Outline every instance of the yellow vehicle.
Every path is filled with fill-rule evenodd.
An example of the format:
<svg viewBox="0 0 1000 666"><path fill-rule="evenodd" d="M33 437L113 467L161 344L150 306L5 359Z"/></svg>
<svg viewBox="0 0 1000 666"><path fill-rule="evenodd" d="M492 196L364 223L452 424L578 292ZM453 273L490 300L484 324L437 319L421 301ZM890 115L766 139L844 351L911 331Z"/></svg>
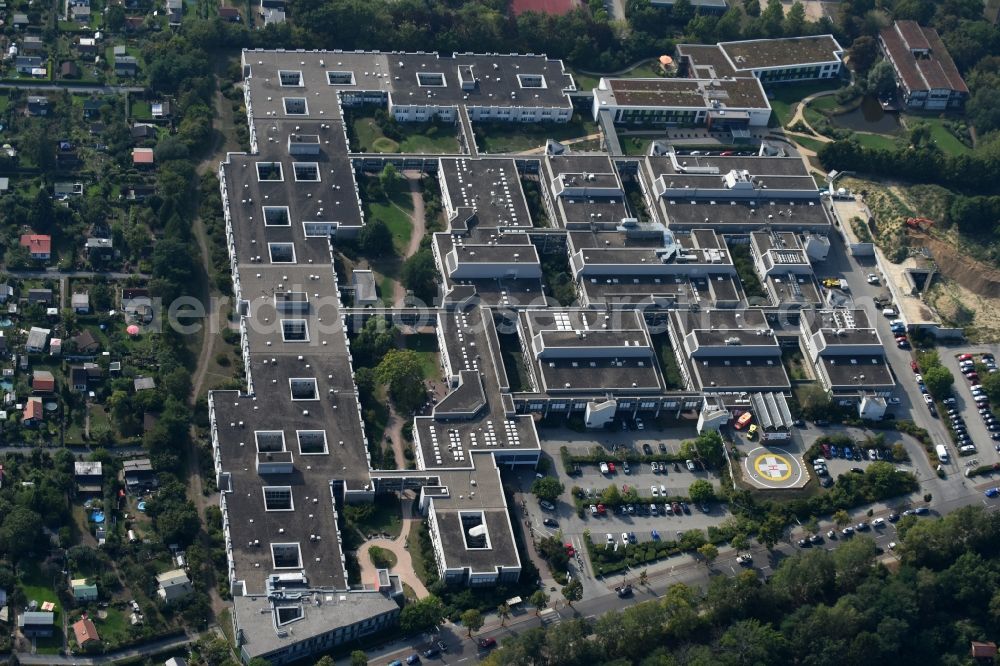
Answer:
<svg viewBox="0 0 1000 666"><path fill-rule="evenodd" d="M750 440L754 439L757 435L758 428L757 424L752 424L749 428L747 434L747 439Z"/></svg>

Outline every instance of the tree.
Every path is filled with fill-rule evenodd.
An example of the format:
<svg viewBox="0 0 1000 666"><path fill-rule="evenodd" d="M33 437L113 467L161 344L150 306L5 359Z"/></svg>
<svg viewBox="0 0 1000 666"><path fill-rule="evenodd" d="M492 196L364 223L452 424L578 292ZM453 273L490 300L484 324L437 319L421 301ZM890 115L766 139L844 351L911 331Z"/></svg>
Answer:
<svg viewBox="0 0 1000 666"><path fill-rule="evenodd" d="M388 393L399 412L410 414L423 402L426 396L426 392L423 382L423 375L419 358L414 350L402 349L392 349L383 358L376 368L375 373L379 381L388 386Z"/></svg>
<svg viewBox="0 0 1000 666"><path fill-rule="evenodd" d="M761 524L758 530L757 538L760 543L770 550L778 543L784 533L785 525L780 515L770 514Z"/></svg>
<svg viewBox="0 0 1000 666"><path fill-rule="evenodd" d="M398 172L392 164L386 164L379 176L379 181L383 189L387 196L397 185L400 179Z"/></svg>
<svg viewBox="0 0 1000 666"><path fill-rule="evenodd" d="M484 621L481 612L477 609L473 608L465 611L461 614L460 619L461 623L467 627L468 635L471 639L472 634L482 628Z"/></svg>
<svg viewBox="0 0 1000 666"><path fill-rule="evenodd" d="M336 666L335 661L330 656L326 655L315 662L314 666ZM352 658L353 660L353 653Z"/></svg>
<svg viewBox="0 0 1000 666"><path fill-rule="evenodd" d="M394 250L393 245L393 239L391 231L384 221L376 217L366 222L358 236L358 246L362 253L369 257L378 258L392 255Z"/></svg>
<svg viewBox="0 0 1000 666"><path fill-rule="evenodd" d="M838 527L842 527L848 524L851 520L850 516L846 510L841 509L837 511L833 514L833 521Z"/></svg>
<svg viewBox="0 0 1000 666"><path fill-rule="evenodd" d="M719 555L719 549L713 544L709 543L705 543L696 550L709 567Z"/></svg>
<svg viewBox="0 0 1000 666"><path fill-rule="evenodd" d="M431 594L415 602L411 602L404 606L400 616L400 629L406 633L414 633L422 631L433 630L439 627L445 616L444 603L436 596Z"/></svg>
<svg viewBox="0 0 1000 666"><path fill-rule="evenodd" d="M352 341L351 348L356 367L366 367L375 366L395 345L395 334L397 329L388 323L384 317L370 317L365 323L362 329Z"/></svg>
<svg viewBox="0 0 1000 666"><path fill-rule="evenodd" d="M798 0L796 0L791 6L784 18L784 25L783 29L786 37L797 37L803 34L806 23L806 16L803 4Z"/></svg>
<svg viewBox="0 0 1000 666"><path fill-rule="evenodd" d="M867 77L867 84L869 91L880 97L889 97L895 92L896 88L895 74L892 65L883 59L871 67Z"/></svg>
<svg viewBox="0 0 1000 666"><path fill-rule="evenodd" d="M682 444L680 451L682 457L700 460L707 468L718 468L724 465L725 457L721 435L716 431L706 431L692 441L687 441Z"/></svg>
<svg viewBox="0 0 1000 666"><path fill-rule="evenodd" d="M497 609L497 613L501 620L501 628L505 625L506 620L509 619L511 612L510 606L505 602L503 602L498 605Z"/></svg>
<svg viewBox="0 0 1000 666"><path fill-rule="evenodd" d="M848 50L849 62L854 69L859 75L866 74L875 62L878 55L878 48L876 40L872 37L867 35L862 35L853 42Z"/></svg>
<svg viewBox="0 0 1000 666"><path fill-rule="evenodd" d="M987 396L994 403L1000 402L1000 373L988 373L985 377L981 377L981 384Z"/></svg>
<svg viewBox="0 0 1000 666"><path fill-rule="evenodd" d="M403 263L401 271L401 279L404 285L413 292L416 297L428 305L433 303L437 289L437 269L432 252L428 249L421 249Z"/></svg>
<svg viewBox="0 0 1000 666"><path fill-rule="evenodd" d="M719 639L719 646L734 659L723 662L739 666L748 666L769 663L785 663L788 647L787 641L780 631L754 618L735 622Z"/></svg>
<svg viewBox="0 0 1000 666"><path fill-rule="evenodd" d="M351 662L351 666L366 666L368 663L368 659L366 653L362 650L355 650L351 652L350 658Z"/></svg>
<svg viewBox="0 0 1000 666"><path fill-rule="evenodd" d="M539 613L546 608L549 602L550 598L548 594L544 590L538 589L529 597L529 602L536 610L536 616L541 614Z"/></svg>
<svg viewBox="0 0 1000 666"><path fill-rule="evenodd" d="M573 602L581 600L583 596L583 588L582 584L578 579L574 578L567 583L561 590L562 594L565 599L568 606L572 607Z"/></svg>
<svg viewBox="0 0 1000 666"><path fill-rule="evenodd" d="M699 505L706 504L715 501L716 497L712 483L703 479L698 479L691 484L689 488L688 495L692 502Z"/></svg>
<svg viewBox="0 0 1000 666"><path fill-rule="evenodd" d="M772 38L780 37L782 35L783 27L784 10L780 0L768 0L767 4L761 14L760 19L761 24L767 37Z"/></svg>
<svg viewBox="0 0 1000 666"><path fill-rule="evenodd" d="M926 369L923 374L923 378L929 392L933 396L938 399L948 397L951 393L951 389L954 382L954 377L948 369L941 365L937 365Z"/></svg>
<svg viewBox="0 0 1000 666"><path fill-rule="evenodd" d="M110 31L115 32L121 31L125 24L126 14L124 7L120 5L112 5L107 8L106 23L107 27Z"/></svg>
<svg viewBox="0 0 1000 666"><path fill-rule="evenodd" d="M639 585L645 586L648 582L648 570L644 569L640 571L639 578Z"/></svg>
<svg viewBox="0 0 1000 666"><path fill-rule="evenodd" d="M531 491L538 499L553 502L564 492L564 486L556 477L548 476L538 479L537 477L532 484Z"/></svg>

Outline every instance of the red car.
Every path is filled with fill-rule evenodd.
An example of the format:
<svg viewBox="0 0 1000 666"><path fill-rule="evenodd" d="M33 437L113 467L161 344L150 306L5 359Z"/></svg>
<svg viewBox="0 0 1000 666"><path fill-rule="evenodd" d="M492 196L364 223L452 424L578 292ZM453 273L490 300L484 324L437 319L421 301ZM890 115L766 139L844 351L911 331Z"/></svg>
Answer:
<svg viewBox="0 0 1000 666"><path fill-rule="evenodd" d="M977 383L979 381L979 377L977 373L973 372L968 374L967 373L966 377L969 381L973 383Z"/></svg>
<svg viewBox="0 0 1000 666"><path fill-rule="evenodd" d="M911 361L910 366L913 372L915 373L919 373L920 369L918 363L915 361Z"/></svg>
<svg viewBox="0 0 1000 666"><path fill-rule="evenodd" d="M608 465L608 469L610 474L615 474L616 472L615 464L609 461Z"/></svg>
<svg viewBox="0 0 1000 666"><path fill-rule="evenodd" d="M961 361L972 360L973 356L969 353L965 353L958 356L958 359L961 363Z"/></svg>
<svg viewBox="0 0 1000 666"><path fill-rule="evenodd" d="M733 151L729 150L728 150L720 153L720 156L731 156L735 153Z"/></svg>
<svg viewBox="0 0 1000 666"><path fill-rule="evenodd" d="M606 509L605 505L601 504L598 504L597 507L598 513L602 515L606 513Z"/></svg>
<svg viewBox="0 0 1000 666"><path fill-rule="evenodd" d="M566 553L569 557L573 557L575 554L575 550L574 546L570 543L569 543L564 544L564 545Z"/></svg>

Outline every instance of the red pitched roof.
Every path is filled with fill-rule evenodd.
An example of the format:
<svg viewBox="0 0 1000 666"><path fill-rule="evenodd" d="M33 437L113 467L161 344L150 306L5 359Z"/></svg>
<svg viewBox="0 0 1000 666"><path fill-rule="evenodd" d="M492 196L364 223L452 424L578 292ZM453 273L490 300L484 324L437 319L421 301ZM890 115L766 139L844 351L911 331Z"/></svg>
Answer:
<svg viewBox="0 0 1000 666"><path fill-rule="evenodd" d="M154 164L154 151L150 148L135 148L133 151L133 164Z"/></svg>
<svg viewBox="0 0 1000 666"><path fill-rule="evenodd" d="M974 659L988 659L992 660L997 654L998 650L996 644L992 642L987 642L971 641L971 654Z"/></svg>
<svg viewBox="0 0 1000 666"><path fill-rule="evenodd" d="M36 392L51 392L55 390L55 380L51 372L45 371L35 371L33 376L32 385L32 389Z"/></svg>
<svg viewBox="0 0 1000 666"><path fill-rule="evenodd" d="M93 622L88 618L83 618L72 625L77 644L83 646L92 641L101 641L98 632Z"/></svg>
<svg viewBox="0 0 1000 666"><path fill-rule="evenodd" d="M29 398L23 412L23 421L37 420L41 420L43 416L43 406L40 398Z"/></svg>
<svg viewBox="0 0 1000 666"><path fill-rule="evenodd" d="M20 246L28 248L31 255L44 255L51 254L51 236L47 235L33 234L25 234L20 237Z"/></svg>

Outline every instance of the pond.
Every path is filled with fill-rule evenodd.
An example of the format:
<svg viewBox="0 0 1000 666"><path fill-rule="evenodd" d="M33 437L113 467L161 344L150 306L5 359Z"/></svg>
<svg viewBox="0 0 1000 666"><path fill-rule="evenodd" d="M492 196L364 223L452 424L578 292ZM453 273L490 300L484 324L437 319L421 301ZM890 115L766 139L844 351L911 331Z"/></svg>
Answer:
<svg viewBox="0 0 1000 666"><path fill-rule="evenodd" d="M13 321L9 318L2 318L4 319L0 319L0 328L7 328L13 325Z"/></svg>
<svg viewBox="0 0 1000 666"><path fill-rule="evenodd" d="M879 100L873 96L865 96L859 106L850 112L832 116L830 120L833 125L851 130L885 134L894 134L899 131L900 126L897 114L885 112Z"/></svg>

